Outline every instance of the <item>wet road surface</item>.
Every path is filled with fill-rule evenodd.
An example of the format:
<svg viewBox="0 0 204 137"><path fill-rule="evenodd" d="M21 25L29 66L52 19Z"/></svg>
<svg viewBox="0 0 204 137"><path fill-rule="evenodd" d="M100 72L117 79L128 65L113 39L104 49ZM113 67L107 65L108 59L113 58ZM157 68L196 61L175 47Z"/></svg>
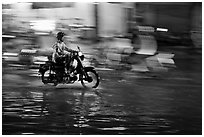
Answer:
<svg viewBox="0 0 204 137"><path fill-rule="evenodd" d="M113 134L119 134L128 135L132 134L139 135L146 135L162 134L167 135L174 134L202 134L202 65L201 56L196 56L192 58L179 58L175 60L177 68L164 73L160 72L154 73L142 73L126 71L119 71L111 70L99 71L101 78L100 88L96 89L85 89L78 83L71 85L60 85L56 87L43 85L37 77L24 77L20 75L9 74L3 73L2 96L2 133L5 135L11 134L12 135L32 134L43 135L63 135L68 134L79 135L96 134L100 135Z"/></svg>

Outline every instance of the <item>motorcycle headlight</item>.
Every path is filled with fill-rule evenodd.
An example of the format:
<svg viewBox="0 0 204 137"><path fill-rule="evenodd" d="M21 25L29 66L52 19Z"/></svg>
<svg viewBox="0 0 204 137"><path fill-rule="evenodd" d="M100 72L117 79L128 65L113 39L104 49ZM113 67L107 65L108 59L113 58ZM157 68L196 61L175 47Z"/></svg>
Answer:
<svg viewBox="0 0 204 137"><path fill-rule="evenodd" d="M81 56L82 56L82 52L79 52L78 55Z"/></svg>

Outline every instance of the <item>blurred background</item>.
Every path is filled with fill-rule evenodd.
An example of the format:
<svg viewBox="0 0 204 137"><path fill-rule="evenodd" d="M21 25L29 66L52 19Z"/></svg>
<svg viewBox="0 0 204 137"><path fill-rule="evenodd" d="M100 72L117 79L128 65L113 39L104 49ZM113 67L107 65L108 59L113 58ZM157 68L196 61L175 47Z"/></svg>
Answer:
<svg viewBox="0 0 204 137"><path fill-rule="evenodd" d="M202 2L88 2L84 3L70 2L14 2L10 3L5 1L2 5L2 130L3 134L98 134L184 134L202 134ZM77 50L78 45L85 56L84 66L94 66L101 77L101 81L99 87L93 90L84 89L79 82L72 85L59 85L56 87L49 86L42 83L38 73L39 64L44 64L48 59L48 55L53 54L52 46L56 40L56 34L60 31L66 32L65 43L72 49Z"/></svg>
<svg viewBox="0 0 204 137"><path fill-rule="evenodd" d="M37 51L45 49L51 52L51 46L56 40L55 36L58 31L64 31L67 35L66 37L69 42L78 44L89 45L89 47L100 49L100 54L104 54L103 50L108 48L111 53L115 53L114 59L117 60L117 54L122 61L122 57L121 53L130 52L130 48L139 49L153 53L166 46L175 46L180 47L184 46L201 50L202 40L202 4L198 2L166 2L162 3L154 2L137 3L129 2L105 2L85 3L63 2L27 2L25 3L4 3L2 6L2 43L3 59L9 61L18 62L19 60L21 64L33 64L35 59L32 57L36 55ZM138 30L137 36L139 36L140 44L132 44L132 35L136 30ZM100 62L101 57L93 57ZM110 58L109 55L105 55L105 59Z"/></svg>

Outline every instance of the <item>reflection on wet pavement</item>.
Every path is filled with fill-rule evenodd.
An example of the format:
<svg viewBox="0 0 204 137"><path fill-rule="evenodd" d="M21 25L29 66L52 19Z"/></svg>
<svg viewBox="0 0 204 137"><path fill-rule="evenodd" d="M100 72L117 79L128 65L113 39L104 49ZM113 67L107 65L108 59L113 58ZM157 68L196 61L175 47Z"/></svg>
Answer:
<svg viewBox="0 0 204 137"><path fill-rule="evenodd" d="M37 88L31 87L3 87L3 133L6 134L189 134L195 134L199 132L199 128L201 123L200 116L196 116L197 108L191 108L197 104L193 100L198 99L187 95L184 100L180 97L180 93L176 93L174 88L169 89L165 89L165 86L158 87L151 83L146 89L143 85L137 85L137 89L135 91L135 85L129 85L127 93L123 92L127 87L123 86L117 87L117 84L108 90L102 89L104 88L94 90L77 87L73 88L65 87L61 86L56 88L42 87ZM189 105L186 109L182 104ZM191 105L187 101L192 100ZM189 119L193 119L193 121L189 121ZM190 112L187 110L193 110Z"/></svg>

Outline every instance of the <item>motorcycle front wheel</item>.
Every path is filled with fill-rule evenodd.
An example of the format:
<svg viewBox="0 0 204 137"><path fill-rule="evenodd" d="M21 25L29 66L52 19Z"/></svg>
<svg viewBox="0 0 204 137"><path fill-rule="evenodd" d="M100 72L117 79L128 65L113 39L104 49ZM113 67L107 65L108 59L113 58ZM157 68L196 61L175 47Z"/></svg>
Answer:
<svg viewBox="0 0 204 137"><path fill-rule="evenodd" d="M87 80L84 75L83 78L81 80L81 84L86 88L97 88L99 84L99 77L95 70L87 70L86 72L89 78Z"/></svg>

